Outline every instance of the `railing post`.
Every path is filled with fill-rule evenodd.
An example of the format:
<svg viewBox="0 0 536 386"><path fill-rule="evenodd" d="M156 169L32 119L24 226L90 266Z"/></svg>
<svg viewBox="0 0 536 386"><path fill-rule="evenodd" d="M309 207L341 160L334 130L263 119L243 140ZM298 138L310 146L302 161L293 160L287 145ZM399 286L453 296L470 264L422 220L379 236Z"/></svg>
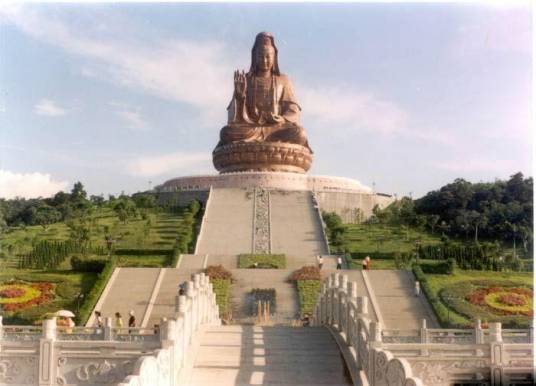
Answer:
<svg viewBox="0 0 536 386"><path fill-rule="evenodd" d="M2 340L3 336L3 318L0 314L0 340Z"/></svg>
<svg viewBox="0 0 536 386"><path fill-rule="evenodd" d="M56 385L56 371L57 367L56 365L54 344L57 336L56 318L44 320L42 324L42 336L40 340L39 355L39 386Z"/></svg>
<svg viewBox="0 0 536 386"><path fill-rule="evenodd" d="M111 317L105 317L104 320L104 329L103 327L104 333L104 339L105 341L109 341L113 340L112 327L112 321Z"/></svg>
<svg viewBox="0 0 536 386"><path fill-rule="evenodd" d="M179 297L179 318L182 318L183 327L182 340L180 343L181 347L181 356L182 362L181 367L184 367L186 363L186 356L187 348L189 341L189 333L188 329L189 323L187 312L187 305L188 299L184 294Z"/></svg>
<svg viewBox="0 0 536 386"><path fill-rule="evenodd" d="M188 305L189 311L188 315L189 333L189 341L191 341L193 335L193 331L195 330L196 322L195 317L196 319L194 300L195 295L194 282L192 281L187 281L186 295L188 299Z"/></svg>
<svg viewBox="0 0 536 386"><path fill-rule="evenodd" d="M339 302L339 293L338 291L340 279L340 275L336 272L333 277L332 300L332 313L331 311L332 317L331 324L334 325L338 325L339 323L338 318L339 314L338 310Z"/></svg>
<svg viewBox="0 0 536 386"><path fill-rule="evenodd" d="M483 344L484 342L484 337L482 328L481 321L480 319L477 319L475 325L474 331L475 339L475 344Z"/></svg>
<svg viewBox="0 0 536 386"><path fill-rule="evenodd" d="M347 302L346 325L346 342L348 345L352 345L353 338L355 334L355 329L353 328L357 322L357 282L349 282L347 285Z"/></svg>
<svg viewBox="0 0 536 386"><path fill-rule="evenodd" d="M381 346L382 342L382 327L380 322L371 322L369 325L370 337L371 343L371 347L376 348Z"/></svg>
<svg viewBox="0 0 536 386"><path fill-rule="evenodd" d="M341 278L339 282L339 287L338 291L339 295L338 304L338 328L340 332L345 332L345 327L346 322L344 317L346 316L347 298L347 291L348 275L341 275Z"/></svg>
<svg viewBox="0 0 536 386"><path fill-rule="evenodd" d="M426 319L422 319L421 321L420 336L420 342L423 343L429 343L428 340L427 327L427 323Z"/></svg>
<svg viewBox="0 0 536 386"><path fill-rule="evenodd" d="M491 385L496 386L503 385L503 361L505 360L504 355L502 336L502 327L501 323L489 323L490 342L491 362Z"/></svg>

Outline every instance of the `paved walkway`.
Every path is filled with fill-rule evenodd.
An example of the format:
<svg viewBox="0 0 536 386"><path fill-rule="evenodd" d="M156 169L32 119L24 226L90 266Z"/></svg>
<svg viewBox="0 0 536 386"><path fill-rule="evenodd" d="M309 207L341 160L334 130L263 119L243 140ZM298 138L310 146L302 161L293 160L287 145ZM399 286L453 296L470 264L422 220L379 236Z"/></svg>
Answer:
<svg viewBox="0 0 536 386"><path fill-rule="evenodd" d="M305 386L326 385L350 385L351 383L345 375L344 364L336 343L327 329L322 327L307 328L244 326L222 326L209 328L200 338L200 347L193 363L193 367L181 384L193 386L202 385L234 386L251 385Z"/></svg>
<svg viewBox="0 0 536 386"><path fill-rule="evenodd" d="M414 287L415 279L412 272L404 270L372 270L366 272L380 309L385 328L390 329L419 329L421 324L421 319L426 319L429 328L439 328L439 324L429 304L423 294L417 297L414 294Z"/></svg>

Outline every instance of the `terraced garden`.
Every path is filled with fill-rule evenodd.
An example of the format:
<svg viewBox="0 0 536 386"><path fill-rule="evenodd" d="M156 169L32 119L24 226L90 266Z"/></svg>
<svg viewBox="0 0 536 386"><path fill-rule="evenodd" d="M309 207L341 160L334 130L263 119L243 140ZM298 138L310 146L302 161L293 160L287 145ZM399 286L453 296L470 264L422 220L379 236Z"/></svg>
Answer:
<svg viewBox="0 0 536 386"><path fill-rule="evenodd" d="M158 208L147 209L142 216L124 221L120 221L112 209L101 208L94 211L86 220L90 230L89 241L91 252L69 256L54 269L20 268L21 256L30 254L35 246L42 241L55 241L62 242L71 239L71 229L65 222L52 224L46 228L41 226L31 226L12 229L7 233L0 235L0 289L8 289L0 294L0 307L4 309L4 323L32 323L42 318L45 314L65 308L77 313L78 309L91 308L85 301L88 297L94 301L95 296L90 294L99 272L74 272L71 266L71 258L76 255L84 259L101 261L105 263L110 260L106 236L112 236L112 254L118 266L138 266L161 267L173 265L178 253L185 253L180 249L192 248L195 240L191 235L196 224L187 220L186 209L178 209L170 213ZM19 291L12 284L21 283L29 288L26 294L30 296L36 283L45 283L52 288L45 301L39 300L38 304L25 304L21 302L21 307L9 305L27 299L14 297ZM96 254L97 249L104 253Z"/></svg>

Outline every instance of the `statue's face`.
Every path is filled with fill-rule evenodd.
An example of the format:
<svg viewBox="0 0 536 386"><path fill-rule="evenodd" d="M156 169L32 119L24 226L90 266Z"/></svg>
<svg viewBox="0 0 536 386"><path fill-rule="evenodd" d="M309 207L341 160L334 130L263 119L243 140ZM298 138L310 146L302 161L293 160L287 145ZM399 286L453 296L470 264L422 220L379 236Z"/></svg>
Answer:
<svg viewBox="0 0 536 386"><path fill-rule="evenodd" d="M259 50L257 51L257 55L256 60L257 64L257 68L263 71L270 71L273 69L275 58L275 51L273 47L269 46L264 46Z"/></svg>

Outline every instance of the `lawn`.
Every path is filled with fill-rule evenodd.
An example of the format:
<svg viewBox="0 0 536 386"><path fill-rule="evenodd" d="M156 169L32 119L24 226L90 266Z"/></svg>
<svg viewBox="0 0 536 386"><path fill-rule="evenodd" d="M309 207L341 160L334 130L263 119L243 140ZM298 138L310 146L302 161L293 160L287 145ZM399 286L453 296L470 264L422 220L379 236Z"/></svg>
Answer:
<svg viewBox="0 0 536 386"><path fill-rule="evenodd" d="M346 224L346 247L350 253L361 255L369 255L374 259L380 259L386 255L391 255L396 252L414 252L417 240L422 244L441 244L441 235L438 233L434 235L413 228L405 229L401 227L382 224Z"/></svg>

